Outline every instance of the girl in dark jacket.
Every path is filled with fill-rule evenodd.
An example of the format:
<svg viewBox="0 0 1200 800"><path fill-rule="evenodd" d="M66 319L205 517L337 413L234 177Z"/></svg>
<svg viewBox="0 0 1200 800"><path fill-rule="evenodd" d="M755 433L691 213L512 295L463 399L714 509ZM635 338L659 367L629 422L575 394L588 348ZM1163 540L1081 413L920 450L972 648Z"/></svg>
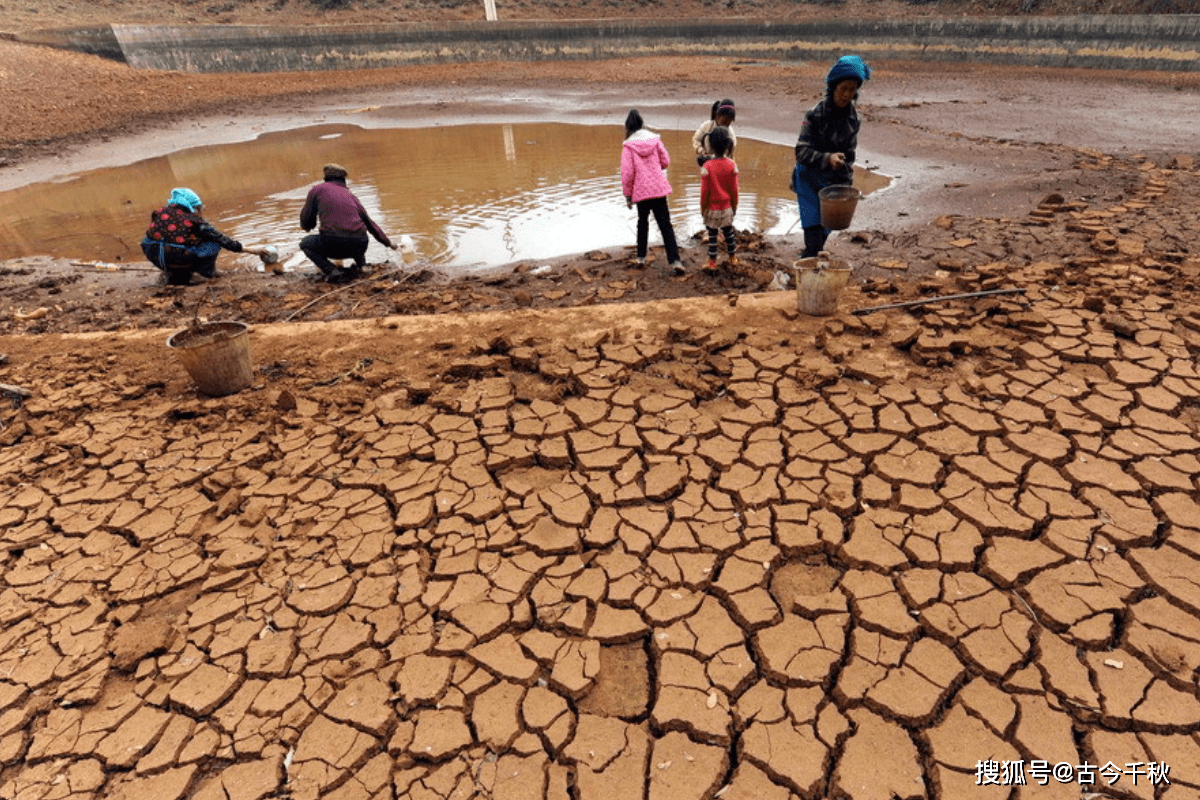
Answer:
<svg viewBox="0 0 1200 800"><path fill-rule="evenodd" d="M853 184L853 171L860 123L855 106L859 89L870 76L871 69L857 55L841 57L829 72L826 81L826 95L806 114L795 148L796 165L791 186L797 195L805 242L803 257L816 256L824 247L829 231L821 225L818 191L832 184Z"/></svg>

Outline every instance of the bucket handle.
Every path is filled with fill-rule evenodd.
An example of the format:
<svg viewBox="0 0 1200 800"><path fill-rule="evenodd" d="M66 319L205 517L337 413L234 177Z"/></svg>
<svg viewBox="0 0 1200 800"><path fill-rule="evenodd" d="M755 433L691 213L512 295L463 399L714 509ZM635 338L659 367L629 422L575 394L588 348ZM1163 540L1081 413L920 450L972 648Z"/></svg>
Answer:
<svg viewBox="0 0 1200 800"><path fill-rule="evenodd" d="M833 268L833 262L830 258L811 257L798 259L792 263L793 271L799 272L811 270L817 272L823 272ZM805 261L815 261L815 265L805 265L801 263Z"/></svg>

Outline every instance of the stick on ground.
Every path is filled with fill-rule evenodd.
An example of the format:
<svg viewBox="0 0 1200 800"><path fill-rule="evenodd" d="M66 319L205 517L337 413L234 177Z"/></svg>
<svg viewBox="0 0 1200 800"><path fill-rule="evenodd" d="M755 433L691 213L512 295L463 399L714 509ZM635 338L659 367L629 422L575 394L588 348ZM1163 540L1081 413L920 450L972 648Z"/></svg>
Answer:
<svg viewBox="0 0 1200 800"><path fill-rule="evenodd" d="M21 401L32 396L32 392L21 387L15 385L0 383L0 395L16 401Z"/></svg>
<svg viewBox="0 0 1200 800"><path fill-rule="evenodd" d="M850 313L857 315L872 313L877 311L903 308L954 300L1010 294L1022 294L1026 293L1026 288L1010 288L934 297L911 301L855 309Z"/></svg>

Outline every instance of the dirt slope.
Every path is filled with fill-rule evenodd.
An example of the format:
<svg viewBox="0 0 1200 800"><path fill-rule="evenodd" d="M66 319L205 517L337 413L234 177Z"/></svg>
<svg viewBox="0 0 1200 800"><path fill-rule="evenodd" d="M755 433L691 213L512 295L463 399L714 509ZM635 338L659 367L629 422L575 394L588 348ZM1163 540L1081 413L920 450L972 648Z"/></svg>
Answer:
<svg viewBox="0 0 1200 800"><path fill-rule="evenodd" d="M795 3L776 0L673 0L666 2L635 0L618 4L597 0L497 0L498 16L507 19L593 18L614 17L705 17L725 15L773 19L838 15L864 18L977 15L1158 14L1195 13L1188 0L915 0L820 0ZM183 0L164 0L151 6L117 0L67 4L53 0L8 0L2 5L4 30L19 31L41 28L113 23L332 24L484 19L484 4L475 0L225 0L200 3Z"/></svg>

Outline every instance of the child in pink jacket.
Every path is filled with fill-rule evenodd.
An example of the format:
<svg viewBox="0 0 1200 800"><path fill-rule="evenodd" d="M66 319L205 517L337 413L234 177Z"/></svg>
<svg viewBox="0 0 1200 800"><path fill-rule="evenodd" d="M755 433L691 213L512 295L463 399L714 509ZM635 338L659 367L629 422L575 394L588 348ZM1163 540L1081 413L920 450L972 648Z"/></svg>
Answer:
<svg viewBox="0 0 1200 800"><path fill-rule="evenodd" d="M649 215L653 213L662 236L668 262L675 274L683 274L684 270L670 217L667 199L672 190L665 173L670 161L669 155L659 136L643 128L643 121L639 111L632 109L626 119L621 171L623 191L628 206L637 205L637 263L644 265L648 247Z"/></svg>

